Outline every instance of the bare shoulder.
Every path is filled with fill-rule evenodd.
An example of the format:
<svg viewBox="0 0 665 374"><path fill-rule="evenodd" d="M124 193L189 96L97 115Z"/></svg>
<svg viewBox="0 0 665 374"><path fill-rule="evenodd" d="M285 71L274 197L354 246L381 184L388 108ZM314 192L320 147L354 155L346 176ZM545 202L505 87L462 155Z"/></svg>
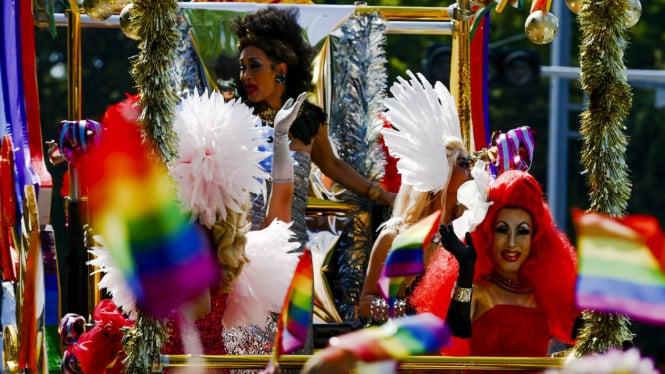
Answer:
<svg viewBox="0 0 665 374"><path fill-rule="evenodd" d="M391 247L394 240L398 235L397 231L393 229L383 229L379 234L375 242L373 247L373 251L381 249L387 252Z"/></svg>

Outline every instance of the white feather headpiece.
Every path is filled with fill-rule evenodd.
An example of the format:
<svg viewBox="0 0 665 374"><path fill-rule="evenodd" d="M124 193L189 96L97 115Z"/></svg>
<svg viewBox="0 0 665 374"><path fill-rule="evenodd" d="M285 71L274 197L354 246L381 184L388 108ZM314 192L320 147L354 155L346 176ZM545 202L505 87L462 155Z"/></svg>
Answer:
<svg viewBox="0 0 665 374"><path fill-rule="evenodd" d="M397 167L402 177L402 182L412 185L415 190L423 192L438 192L446 185L450 169L446 154L444 139L450 136L462 138L457 110L453 97L442 83L437 81L434 86L420 73L414 74L408 70L409 81L399 77L390 90L393 97L385 99L384 104L387 109L387 118L394 128L382 130L384 141L392 156L398 158Z"/></svg>
<svg viewBox="0 0 665 374"><path fill-rule="evenodd" d="M174 129L179 137L178 156L171 168L172 174L179 184L178 189L179 198L186 209L190 210L193 218L198 218L201 224L210 227L220 219L226 219L226 208L239 212L248 192L261 194L263 190L262 180L269 178L269 174L260 166L260 162L266 158L266 153L259 150L259 145L263 143L260 133L260 128L256 126L260 119L254 115L251 109L239 100L225 101L220 93L214 92L209 95L206 91L201 95L195 93L183 99L175 118Z"/></svg>

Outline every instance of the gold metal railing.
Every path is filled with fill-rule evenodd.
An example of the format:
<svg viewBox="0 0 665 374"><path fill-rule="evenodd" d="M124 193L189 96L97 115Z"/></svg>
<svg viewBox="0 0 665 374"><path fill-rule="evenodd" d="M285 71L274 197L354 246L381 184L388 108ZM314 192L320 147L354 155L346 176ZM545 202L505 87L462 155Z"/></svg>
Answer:
<svg viewBox="0 0 665 374"><path fill-rule="evenodd" d="M541 371L552 368L559 368L563 366L564 358L538 357L452 357L436 356L413 356L405 358L400 361L400 370L435 370L440 373L462 370L480 371L493 370L534 371ZM203 355L194 357L189 355L162 355L160 367L155 368L157 373L169 368L200 367L211 369L225 368L230 369L263 369L268 363L270 356L247 355ZM279 361L281 369L300 369L311 356L307 355L283 355Z"/></svg>

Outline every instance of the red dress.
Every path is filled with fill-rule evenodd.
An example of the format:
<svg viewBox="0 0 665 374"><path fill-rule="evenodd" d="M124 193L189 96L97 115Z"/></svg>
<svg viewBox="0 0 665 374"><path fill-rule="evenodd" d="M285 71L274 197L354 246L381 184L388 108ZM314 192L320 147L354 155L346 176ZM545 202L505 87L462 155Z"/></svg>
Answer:
<svg viewBox="0 0 665 374"><path fill-rule="evenodd" d="M472 337L469 342L471 356L518 357L546 357L548 353L548 346L550 338L550 333L548 321L543 311L537 308L503 304L495 306L485 312L472 323Z"/></svg>

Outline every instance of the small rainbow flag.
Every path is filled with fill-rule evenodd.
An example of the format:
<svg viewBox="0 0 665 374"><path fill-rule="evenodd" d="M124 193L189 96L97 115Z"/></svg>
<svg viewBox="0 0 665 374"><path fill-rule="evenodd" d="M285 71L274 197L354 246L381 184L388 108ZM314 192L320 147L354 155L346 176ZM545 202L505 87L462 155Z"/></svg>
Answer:
<svg viewBox="0 0 665 374"><path fill-rule="evenodd" d="M410 227L395 238L388 254L378 281L379 290L381 294L388 302L392 313L399 289L404 280L405 276L420 274L424 271L423 248L428 244L439 227L442 210L438 210Z"/></svg>
<svg viewBox="0 0 665 374"><path fill-rule="evenodd" d="M281 311L278 323L278 329L273 350L273 358L277 359L283 354L287 354L304 347L305 341L312 316L313 300L313 267L310 249L305 249L299 260Z"/></svg>
<svg viewBox="0 0 665 374"><path fill-rule="evenodd" d="M329 345L347 350L364 362L372 362L390 359L398 360L402 358L414 355L420 355L438 351L449 344L451 335L449 327L438 317L430 313L424 313L390 320L383 325L365 328L336 337L330 338Z"/></svg>
<svg viewBox="0 0 665 374"><path fill-rule="evenodd" d="M633 215L622 218L614 218L594 212L584 212L575 208L573 215L578 237L578 250L580 254L576 300L580 308L625 314L635 319L657 323L665 323L665 236L654 216Z"/></svg>
<svg viewBox="0 0 665 374"><path fill-rule="evenodd" d="M149 315L160 317L167 315L170 311L198 296L219 278L219 270L208 243L200 228L193 224L180 208L174 183L167 175L165 166L153 158L156 153L142 139L137 125L118 122L110 124L103 137L100 145L84 156L81 168L83 177L88 187L89 205L94 229L100 233L110 254L127 281L140 309Z"/></svg>

